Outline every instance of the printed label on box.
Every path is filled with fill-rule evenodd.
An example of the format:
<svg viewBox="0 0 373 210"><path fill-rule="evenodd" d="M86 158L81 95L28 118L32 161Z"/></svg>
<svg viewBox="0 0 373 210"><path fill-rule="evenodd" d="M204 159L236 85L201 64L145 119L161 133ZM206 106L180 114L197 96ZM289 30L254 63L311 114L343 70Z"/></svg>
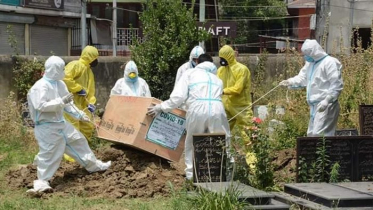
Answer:
<svg viewBox="0 0 373 210"><path fill-rule="evenodd" d="M146 137L147 140L167 148L174 150L177 148L180 140L185 131L185 125L186 120L181 117L171 113L164 113L162 112L156 116L152 122L148 130Z"/></svg>

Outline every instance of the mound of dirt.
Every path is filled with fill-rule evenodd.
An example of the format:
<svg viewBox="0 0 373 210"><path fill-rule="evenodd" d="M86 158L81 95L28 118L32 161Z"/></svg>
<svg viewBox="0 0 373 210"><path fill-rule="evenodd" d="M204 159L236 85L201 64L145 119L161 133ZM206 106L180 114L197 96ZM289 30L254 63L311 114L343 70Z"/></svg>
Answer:
<svg viewBox="0 0 373 210"><path fill-rule="evenodd" d="M183 161L176 163L171 163L154 155L142 152L131 148L121 147L116 145L96 152L97 157L104 161L112 160L112 165L106 172L98 172L90 174L86 170L75 163L70 163L63 161L59 169L50 182L51 187L54 189L54 195L69 195L73 194L91 197L119 198L136 197L151 197L159 195L165 196L171 193L167 183L171 182L174 188L179 189L184 183ZM13 188L32 188L33 182L36 178L36 167L30 164L26 166L22 166L17 169L9 171L6 176L9 186Z"/></svg>

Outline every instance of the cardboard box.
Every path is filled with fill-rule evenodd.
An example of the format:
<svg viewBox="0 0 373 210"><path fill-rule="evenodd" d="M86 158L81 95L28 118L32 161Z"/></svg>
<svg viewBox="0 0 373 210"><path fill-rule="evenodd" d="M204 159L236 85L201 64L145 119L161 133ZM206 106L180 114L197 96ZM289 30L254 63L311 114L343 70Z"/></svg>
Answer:
<svg viewBox="0 0 373 210"><path fill-rule="evenodd" d="M111 141L115 143L120 143L146 151L171 161L179 161L184 150L185 138L185 111L179 109L175 109L169 113L160 113L154 118L146 114L151 104L158 104L162 102L155 98L138 97L130 96L111 96L106 106L104 114L98 128L98 137Z"/></svg>

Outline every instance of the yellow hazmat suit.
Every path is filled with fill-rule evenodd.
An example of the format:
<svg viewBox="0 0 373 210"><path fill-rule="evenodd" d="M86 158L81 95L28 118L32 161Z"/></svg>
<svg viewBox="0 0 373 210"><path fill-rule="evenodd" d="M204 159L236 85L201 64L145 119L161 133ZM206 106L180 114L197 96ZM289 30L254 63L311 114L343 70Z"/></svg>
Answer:
<svg viewBox="0 0 373 210"><path fill-rule="evenodd" d="M220 49L219 53L219 57L223 58L227 61L228 65L222 66L218 69L218 76L223 82L223 97L222 97L228 119L230 119L238 113L247 107L251 105L251 97L250 93L251 89L251 74L248 68L244 65L236 61L235 52L230 46L226 45ZM249 108L237 116L229 122L231 131L235 125L246 125L251 124L252 112L253 111Z"/></svg>
<svg viewBox="0 0 373 210"><path fill-rule="evenodd" d="M90 66L90 64L98 58L98 51L95 47L91 46L86 46L82 51L80 59L72 61L66 65L65 70L65 77L63 80L67 86L69 91L74 94L74 103L79 109L84 111L89 117L91 114L87 108L89 104L93 105L96 103L95 90L95 85L94 76ZM93 124L89 122L78 121L66 114L64 114L65 119L67 119L78 130L85 136L88 141L90 141L94 128ZM76 93L82 90L83 88L86 92L86 96L81 96Z"/></svg>

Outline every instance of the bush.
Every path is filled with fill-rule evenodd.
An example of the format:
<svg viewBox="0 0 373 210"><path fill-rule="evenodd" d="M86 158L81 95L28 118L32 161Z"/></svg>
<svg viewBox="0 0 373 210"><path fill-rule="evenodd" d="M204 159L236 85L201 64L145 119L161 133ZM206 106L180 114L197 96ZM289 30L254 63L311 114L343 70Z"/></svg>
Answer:
<svg viewBox="0 0 373 210"><path fill-rule="evenodd" d="M132 48L132 56L138 67L142 76L149 85L153 96L163 100L168 98L173 88L177 70L181 65L189 59L190 50L200 41L207 40L208 35L206 31L199 31L196 26L196 19L193 13L193 6L189 9L183 4L181 0L150 0L144 7L144 12L140 15L140 19L143 25L143 31L144 39L142 43L136 43Z"/></svg>

